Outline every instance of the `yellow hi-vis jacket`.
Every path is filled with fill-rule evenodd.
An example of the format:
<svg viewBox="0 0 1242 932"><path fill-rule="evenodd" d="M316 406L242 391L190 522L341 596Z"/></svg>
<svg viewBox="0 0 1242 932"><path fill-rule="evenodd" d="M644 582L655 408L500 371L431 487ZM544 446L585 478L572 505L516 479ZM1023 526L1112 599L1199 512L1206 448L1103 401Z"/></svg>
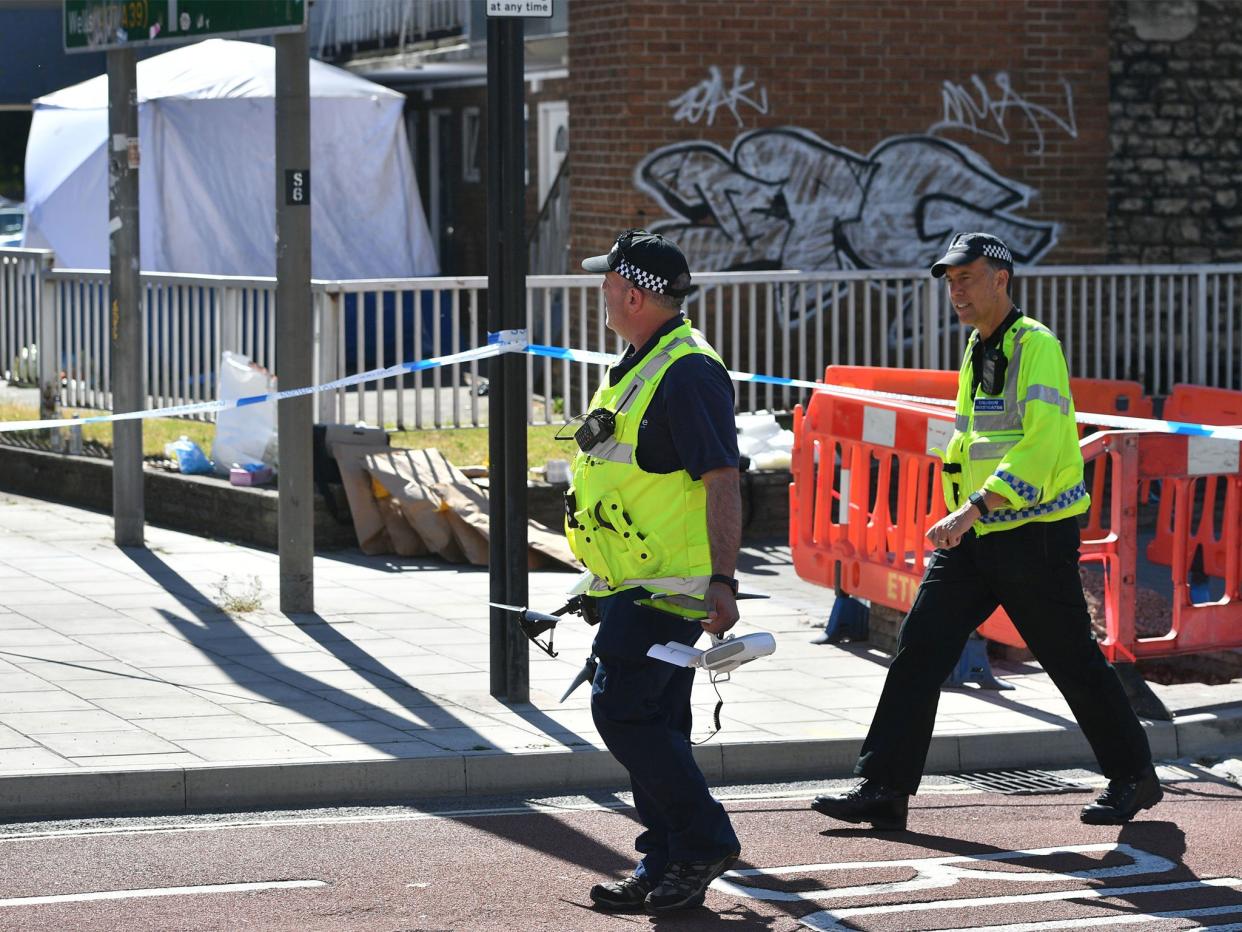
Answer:
<svg viewBox="0 0 1242 932"><path fill-rule="evenodd" d="M1008 362L1002 391L996 395L986 395L982 386L973 391L972 351L980 338L977 329L970 337L959 373L954 431L944 456L943 480L947 505L951 511L961 507L973 491L982 490L999 493L1009 504L993 509L975 523L974 529L980 536L1038 521L1049 522L1084 513L1091 501L1083 482L1083 464L1066 364L1059 340L1047 327L1022 315L1010 325L1000 345Z"/></svg>
<svg viewBox="0 0 1242 932"><path fill-rule="evenodd" d="M712 573L704 483L681 470L666 474L647 473L638 466L636 456L638 429L662 376L676 360L693 353L707 354L719 362L719 357L687 320L667 334L613 386L606 376L592 398L590 410L602 407L615 413L615 432L588 451L579 451L573 459L571 486L567 494L566 533L571 550L595 577L586 595L603 596L641 585L653 591L694 597L689 603L704 596ZM673 601L666 609L682 615Z"/></svg>

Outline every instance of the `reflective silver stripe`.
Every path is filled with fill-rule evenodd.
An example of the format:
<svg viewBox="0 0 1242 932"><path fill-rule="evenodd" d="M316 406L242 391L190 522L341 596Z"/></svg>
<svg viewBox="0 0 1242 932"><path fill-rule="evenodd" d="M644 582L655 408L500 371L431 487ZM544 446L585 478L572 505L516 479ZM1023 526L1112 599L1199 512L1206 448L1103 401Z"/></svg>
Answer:
<svg viewBox="0 0 1242 932"><path fill-rule="evenodd" d="M615 436L602 441L589 451L587 455L593 458L627 465L633 463L634 445L620 443Z"/></svg>
<svg viewBox="0 0 1242 932"><path fill-rule="evenodd" d="M970 426L970 416L956 413L954 421L954 430L960 433L964 433L968 431Z"/></svg>
<svg viewBox="0 0 1242 932"><path fill-rule="evenodd" d="M977 520L986 524L1004 523L1049 515L1065 509L1079 501L1088 494L1082 482L1063 492L1051 501L1023 509L994 509Z"/></svg>
<svg viewBox="0 0 1242 932"><path fill-rule="evenodd" d="M1034 400L1043 401L1058 407L1063 415L1068 416L1069 412L1070 400L1061 394L1056 387L1045 385L1029 385L1026 397L1022 402L1023 410L1027 402Z"/></svg>
<svg viewBox="0 0 1242 932"><path fill-rule="evenodd" d="M677 577L631 578L623 580L617 588L621 589L636 586L641 586L649 589L665 591L702 598L706 594L710 581L710 576L700 576L696 577ZM606 581L598 576L593 576L590 585L590 591L612 591Z"/></svg>
<svg viewBox="0 0 1242 932"><path fill-rule="evenodd" d="M972 460L987 459L999 459L1017 443L1017 439L1000 441L975 443L969 447L969 455Z"/></svg>
<svg viewBox="0 0 1242 932"><path fill-rule="evenodd" d="M622 585L637 585L692 596L701 597L706 594L710 581L710 576L699 576L697 577L677 577L633 578L624 580Z"/></svg>

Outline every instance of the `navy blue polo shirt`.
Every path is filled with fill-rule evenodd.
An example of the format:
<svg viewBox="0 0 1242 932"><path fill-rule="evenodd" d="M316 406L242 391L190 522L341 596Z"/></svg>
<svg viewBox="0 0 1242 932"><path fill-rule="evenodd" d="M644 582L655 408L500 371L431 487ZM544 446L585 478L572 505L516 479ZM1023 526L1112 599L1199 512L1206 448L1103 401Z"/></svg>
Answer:
<svg viewBox="0 0 1242 932"><path fill-rule="evenodd" d="M646 472L664 474L684 469L697 481L705 472L724 467L737 468L739 462L732 382L724 366L706 354L694 353L676 360L664 373L639 425L636 457L637 465ZM684 316L678 315L669 320L637 351L631 346L621 361L610 370L610 384L614 385L666 335L684 323Z"/></svg>

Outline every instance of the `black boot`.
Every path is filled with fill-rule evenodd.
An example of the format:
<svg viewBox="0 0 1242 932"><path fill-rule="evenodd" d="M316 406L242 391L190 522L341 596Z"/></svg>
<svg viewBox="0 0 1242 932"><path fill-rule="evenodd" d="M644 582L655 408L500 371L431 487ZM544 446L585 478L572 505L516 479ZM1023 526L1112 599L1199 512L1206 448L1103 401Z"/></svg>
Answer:
<svg viewBox="0 0 1242 932"><path fill-rule="evenodd" d="M908 794L871 780L866 780L845 794L816 796L810 808L825 815L854 824L869 823L879 830L904 830L907 824L908 804Z"/></svg>
<svg viewBox="0 0 1242 932"><path fill-rule="evenodd" d="M652 889L652 884L644 877L632 875L616 882L605 882L595 885L590 889L589 894L595 909L606 912L635 912L643 910L645 898Z"/></svg>
<svg viewBox="0 0 1242 932"><path fill-rule="evenodd" d="M1163 798L1163 792L1153 767L1149 767L1142 775L1131 779L1111 780L1103 793L1093 802L1082 808L1080 819L1084 823L1102 825L1120 825L1129 822L1139 811L1153 807Z"/></svg>

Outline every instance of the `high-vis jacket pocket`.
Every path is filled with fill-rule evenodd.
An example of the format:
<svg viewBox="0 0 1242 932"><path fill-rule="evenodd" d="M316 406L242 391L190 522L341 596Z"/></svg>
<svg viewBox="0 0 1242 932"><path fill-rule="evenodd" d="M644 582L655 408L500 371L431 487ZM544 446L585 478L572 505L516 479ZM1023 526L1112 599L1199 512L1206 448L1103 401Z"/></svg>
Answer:
<svg viewBox="0 0 1242 932"><path fill-rule="evenodd" d="M575 512L574 520L580 527L574 530L576 552L591 572L607 581L610 587L619 587L626 579L647 578L657 576L663 561L657 549L632 522L618 493L614 490L606 493L596 502Z"/></svg>

